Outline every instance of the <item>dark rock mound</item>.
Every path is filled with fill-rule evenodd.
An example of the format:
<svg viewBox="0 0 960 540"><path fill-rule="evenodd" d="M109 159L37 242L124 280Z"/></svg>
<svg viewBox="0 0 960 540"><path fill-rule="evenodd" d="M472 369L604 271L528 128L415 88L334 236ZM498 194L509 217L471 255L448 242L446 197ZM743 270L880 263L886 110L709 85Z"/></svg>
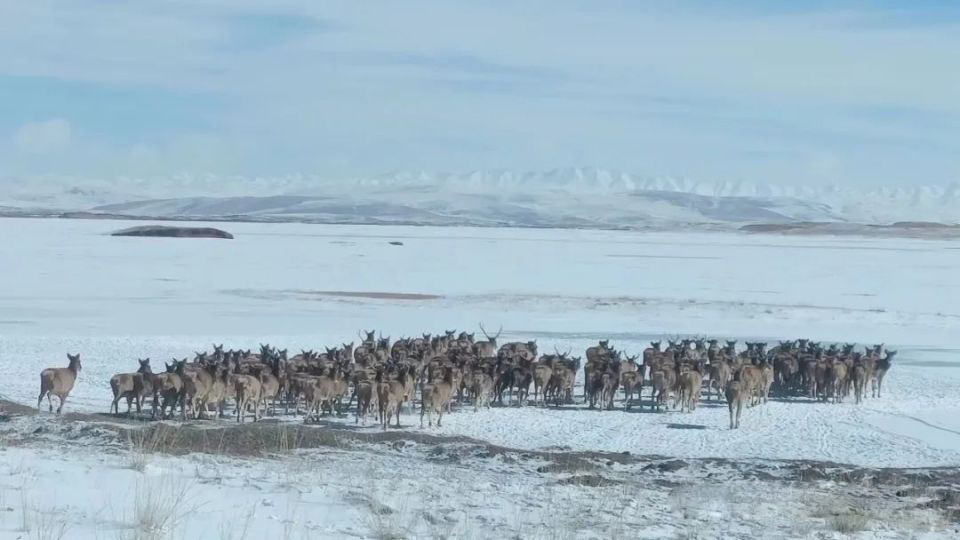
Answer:
<svg viewBox="0 0 960 540"><path fill-rule="evenodd" d="M194 227L156 226L143 226L133 227L114 232L112 236L162 237L175 238L210 238L233 239L233 235L229 233L216 228Z"/></svg>
<svg viewBox="0 0 960 540"><path fill-rule="evenodd" d="M957 228L957 225L936 222L914 221L899 221L901 222L896 222L889 226L891 228L922 229L948 229Z"/></svg>
<svg viewBox="0 0 960 540"><path fill-rule="evenodd" d="M606 487L624 483L622 481L603 477L604 476L588 474L590 475L578 475L563 479L556 483L560 485L568 485L592 487Z"/></svg>

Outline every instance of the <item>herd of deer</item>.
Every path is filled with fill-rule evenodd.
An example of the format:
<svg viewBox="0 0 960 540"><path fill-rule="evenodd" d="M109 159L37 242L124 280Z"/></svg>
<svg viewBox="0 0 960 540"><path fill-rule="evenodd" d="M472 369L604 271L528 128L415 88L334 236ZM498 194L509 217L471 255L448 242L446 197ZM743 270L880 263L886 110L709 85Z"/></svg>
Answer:
<svg viewBox="0 0 960 540"><path fill-rule="evenodd" d="M431 427L436 414L438 427L453 403L470 402L475 410L496 403L524 404L533 386L533 404L544 406L573 402L576 380L583 367L583 397L591 409L612 410L617 393L623 391L626 410L641 400L644 386L649 381L651 409L661 410L673 396L673 408L688 411L696 410L702 390L725 396L729 408L731 429L738 428L742 409L766 401L772 392L784 397L801 396L838 403L852 393L859 404L870 385L877 398L896 351L885 351L881 344L856 353L854 345L823 345L808 340L784 341L768 350L766 343L746 343L746 350L737 351L737 342L699 339L669 340L665 349L656 341L640 355L629 356L603 341L585 350L586 362L568 353L539 354L536 341L497 344L500 332L490 337L481 324L484 339L474 339L474 334L450 332L394 341L367 331L358 346L348 343L321 353L307 350L289 358L287 351L261 344L259 353L214 346L212 352L197 353L193 361L175 359L162 373L153 373L149 359L140 359L137 372L114 375L109 382L113 392L111 411L119 414L119 401L126 400L128 414L134 405L140 413L147 397L152 398L152 417L168 418L180 406L180 418L206 418L212 411L222 418L226 402L233 401L236 420L241 423L251 413L255 422L265 413L277 414L280 404L285 414L303 412L308 422L355 406L355 422L365 424L368 415L375 414L385 430L394 418L397 428L403 404L412 409L419 391L421 428L425 417ZM69 355L69 367L42 370L38 409L45 395L52 412L52 395L59 398L59 414L81 368L79 355Z"/></svg>

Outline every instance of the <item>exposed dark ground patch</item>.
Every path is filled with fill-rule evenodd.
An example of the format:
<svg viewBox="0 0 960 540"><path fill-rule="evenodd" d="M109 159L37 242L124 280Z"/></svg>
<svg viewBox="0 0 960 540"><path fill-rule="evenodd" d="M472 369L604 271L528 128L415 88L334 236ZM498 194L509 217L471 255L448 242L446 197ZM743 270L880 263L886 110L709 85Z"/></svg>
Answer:
<svg viewBox="0 0 960 540"><path fill-rule="evenodd" d="M291 292L303 295L329 296L336 297L396 300L435 300L443 297L439 295L410 293L384 292L343 291L320 291L296 290Z"/></svg>
<svg viewBox="0 0 960 540"><path fill-rule="evenodd" d="M867 468L838 463L801 460L782 460L706 458L691 459L626 453L569 451L561 448L531 451L505 447L462 436L444 436L408 431L363 432L347 429L265 421L245 424L147 422L137 419L98 414L71 414L48 416L50 423L25 432L4 432L6 442L22 446L52 441L82 440L118 450L176 455L206 454L255 459L282 459L295 452L315 450L366 452L373 458L385 453L457 467L470 467L482 463L489 467L506 467L515 473L531 475L551 484L601 489L629 483L647 487L669 489L723 484L727 482L773 482L781 485L856 494L865 500L877 498L908 508L937 510L953 526L960 526L960 467L902 468ZM0 432L16 418L37 415L33 408L0 399Z"/></svg>

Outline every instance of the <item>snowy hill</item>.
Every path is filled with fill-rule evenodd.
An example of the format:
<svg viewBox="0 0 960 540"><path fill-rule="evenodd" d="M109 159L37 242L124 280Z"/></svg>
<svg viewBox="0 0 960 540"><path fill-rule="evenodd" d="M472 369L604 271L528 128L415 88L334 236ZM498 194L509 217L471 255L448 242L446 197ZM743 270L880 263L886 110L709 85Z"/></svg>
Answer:
<svg viewBox="0 0 960 540"><path fill-rule="evenodd" d="M370 223L474 224L483 225L629 227L651 225L817 221L881 224L899 221L927 221L953 223L960 221L960 183L943 186L886 187L867 190L835 187L796 187L731 181L711 183L671 177L652 178L597 168L574 168L540 172L486 171L450 174L407 172L360 178L334 179L303 175L263 178L182 175L168 178L98 180L62 178L27 181L8 179L0 181L0 205L28 209L89 210L97 212L154 217L220 217Z"/></svg>

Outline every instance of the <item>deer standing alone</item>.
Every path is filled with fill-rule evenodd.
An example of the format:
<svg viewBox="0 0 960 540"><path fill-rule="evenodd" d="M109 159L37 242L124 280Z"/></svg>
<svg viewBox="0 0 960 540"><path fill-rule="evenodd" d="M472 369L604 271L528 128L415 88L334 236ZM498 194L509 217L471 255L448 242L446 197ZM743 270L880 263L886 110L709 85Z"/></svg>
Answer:
<svg viewBox="0 0 960 540"><path fill-rule="evenodd" d="M51 395L58 397L59 403L56 413L60 415L66 399L75 384L76 380L81 369L80 354L72 355L68 353L69 365L65 368L48 368L43 370L40 375L41 381L41 386L39 395L37 408L40 409L40 405L45 395L48 399L49 411L53 412Z"/></svg>

